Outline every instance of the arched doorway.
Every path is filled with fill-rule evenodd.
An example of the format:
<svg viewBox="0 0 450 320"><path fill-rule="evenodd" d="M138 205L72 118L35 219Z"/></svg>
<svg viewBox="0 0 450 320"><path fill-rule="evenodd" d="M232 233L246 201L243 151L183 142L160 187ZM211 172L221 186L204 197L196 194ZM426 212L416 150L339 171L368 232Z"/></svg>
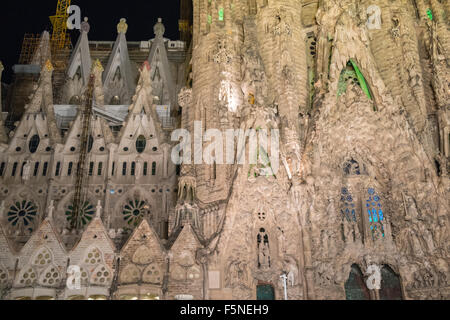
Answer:
<svg viewBox="0 0 450 320"><path fill-rule="evenodd" d="M385 264L381 270L381 287L379 292L379 296L380 300L402 300L403 298L400 281L400 277L388 266Z"/></svg>
<svg viewBox="0 0 450 320"><path fill-rule="evenodd" d="M257 300L275 300L275 292L273 286L270 284L265 283L261 283L257 285Z"/></svg>
<svg viewBox="0 0 450 320"><path fill-rule="evenodd" d="M364 278L362 273L358 265L353 264L351 268L350 274L348 279L345 284L345 288L346 300L370 300L370 296L369 291L366 286L364 282Z"/></svg>

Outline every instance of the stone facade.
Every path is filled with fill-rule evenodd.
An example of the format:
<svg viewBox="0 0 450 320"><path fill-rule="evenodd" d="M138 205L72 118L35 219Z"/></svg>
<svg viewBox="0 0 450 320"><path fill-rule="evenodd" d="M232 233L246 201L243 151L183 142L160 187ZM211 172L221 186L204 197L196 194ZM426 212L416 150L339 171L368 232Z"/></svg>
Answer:
<svg viewBox="0 0 450 320"><path fill-rule="evenodd" d="M2 298L113 299L283 299L285 287L289 299L450 299L449 243L450 75L450 6L442 0L420 0L398 3L388 0L365 1L239 0L194 0L191 68L185 68L184 61L171 52L161 20L154 27L155 36L139 69L125 37L127 28L125 19L118 24L118 37L108 57L93 58L88 38L89 24L85 20L67 72L68 77L56 106L53 101L50 58L43 64L39 80L16 128L0 142L1 185L0 280ZM194 133L195 121L202 121L202 135L208 129L280 129L280 169L276 173L270 168L245 164L184 164L178 167L169 159L174 143L169 137L173 129L182 128ZM91 119L89 151L83 188L82 227L76 230L69 229L83 120L80 112L65 130L58 121L56 107L82 105L90 74L94 75L94 114ZM72 290L67 287L67 265L81 266L81 289ZM380 273L381 289L370 287L374 266ZM121 105L127 106L123 123L118 123ZM188 87L184 87L186 70L192 70ZM166 114L162 106L171 106ZM246 154L252 146L245 144Z"/></svg>

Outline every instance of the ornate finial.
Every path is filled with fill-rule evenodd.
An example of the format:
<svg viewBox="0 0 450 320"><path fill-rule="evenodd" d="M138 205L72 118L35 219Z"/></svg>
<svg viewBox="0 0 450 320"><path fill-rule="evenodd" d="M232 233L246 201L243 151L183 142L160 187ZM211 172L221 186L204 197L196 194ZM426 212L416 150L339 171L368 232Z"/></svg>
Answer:
<svg viewBox="0 0 450 320"><path fill-rule="evenodd" d="M53 219L53 213L55 208L54 207L54 200L52 200L51 199L50 204L48 208L48 217L49 219Z"/></svg>
<svg viewBox="0 0 450 320"><path fill-rule="evenodd" d="M147 60L145 61L144 62L142 66L142 71L145 67L149 72L150 70L150 65L148 61Z"/></svg>
<svg viewBox="0 0 450 320"><path fill-rule="evenodd" d="M55 69L54 68L50 60L47 60L45 64L45 70L49 72L51 72Z"/></svg>
<svg viewBox="0 0 450 320"><path fill-rule="evenodd" d="M95 217L97 218L101 218L102 207L101 204L101 199L100 201L99 199L97 204Z"/></svg>
<svg viewBox="0 0 450 320"><path fill-rule="evenodd" d="M158 22L155 24L154 29L155 36L158 38L162 38L165 32L165 27L162 22L162 18L158 18Z"/></svg>
<svg viewBox="0 0 450 320"><path fill-rule="evenodd" d="M93 64L92 68L94 72L97 71L103 72L104 70L104 69L99 59L96 59Z"/></svg>
<svg viewBox="0 0 450 320"><path fill-rule="evenodd" d="M90 29L90 24L88 22L88 17L85 17L83 22L81 24L81 32L84 32L89 33Z"/></svg>
<svg viewBox="0 0 450 320"><path fill-rule="evenodd" d="M122 18L117 26L117 29L119 34L121 33L126 34L128 28L128 24L126 23L126 19L124 18Z"/></svg>

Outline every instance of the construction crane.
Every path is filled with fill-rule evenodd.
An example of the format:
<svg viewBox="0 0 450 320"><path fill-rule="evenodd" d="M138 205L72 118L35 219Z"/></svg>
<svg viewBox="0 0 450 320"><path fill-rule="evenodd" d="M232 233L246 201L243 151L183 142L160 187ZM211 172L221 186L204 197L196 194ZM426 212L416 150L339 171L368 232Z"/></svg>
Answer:
<svg viewBox="0 0 450 320"><path fill-rule="evenodd" d="M55 15L50 17L51 22L53 26L52 37L52 41L56 49L64 49L67 45L67 41L68 37L67 32L67 23L69 16L67 11L71 4L71 0L58 0L58 2Z"/></svg>
<svg viewBox="0 0 450 320"><path fill-rule="evenodd" d="M77 229L81 227L81 223L82 205L83 201L82 197L85 173L86 162L88 151L90 126L93 107L93 97L95 77L92 73L91 75L84 96L84 104L82 105L81 116L81 125L82 125L79 161L78 160L75 191L71 221L71 229Z"/></svg>

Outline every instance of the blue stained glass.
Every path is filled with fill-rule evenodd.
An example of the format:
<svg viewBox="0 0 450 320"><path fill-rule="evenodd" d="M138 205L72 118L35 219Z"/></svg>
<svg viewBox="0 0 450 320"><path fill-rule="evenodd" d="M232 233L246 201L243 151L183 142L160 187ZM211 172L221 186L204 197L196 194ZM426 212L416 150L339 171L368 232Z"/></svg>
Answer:
<svg viewBox="0 0 450 320"><path fill-rule="evenodd" d="M372 202L372 206L375 206L377 204L374 202Z"/></svg>
<svg viewBox="0 0 450 320"><path fill-rule="evenodd" d="M345 197L343 196L341 196L341 201L344 202L345 201Z"/></svg>
<svg viewBox="0 0 450 320"><path fill-rule="evenodd" d="M353 199L351 198L353 197L349 195L347 198L347 201L351 202Z"/></svg>
<svg viewBox="0 0 450 320"><path fill-rule="evenodd" d="M378 196L375 196L374 199L374 201L378 202L380 199Z"/></svg>
<svg viewBox="0 0 450 320"><path fill-rule="evenodd" d="M383 221L383 213L381 209L378 211L378 213L380 217L380 221Z"/></svg>
<svg viewBox="0 0 450 320"><path fill-rule="evenodd" d="M356 221L356 217L355 210L352 210L352 213L353 221Z"/></svg>
<svg viewBox="0 0 450 320"><path fill-rule="evenodd" d="M372 197L370 195L367 201L369 202L372 201Z"/></svg>
<svg viewBox="0 0 450 320"><path fill-rule="evenodd" d="M371 226L370 229L373 230L373 226Z"/></svg>
<svg viewBox="0 0 450 320"><path fill-rule="evenodd" d="M348 208L347 208L345 212L348 213L350 212Z"/></svg>
<svg viewBox="0 0 450 320"><path fill-rule="evenodd" d="M375 191L373 188L369 188L368 191L369 194L372 195L376 192Z"/></svg>
<svg viewBox="0 0 450 320"><path fill-rule="evenodd" d="M342 188L342 192L341 190L342 194L347 194L348 192L349 191L345 188Z"/></svg>
<svg viewBox="0 0 450 320"><path fill-rule="evenodd" d="M381 205L382 204L378 203L378 207L381 207Z"/></svg>
<svg viewBox="0 0 450 320"><path fill-rule="evenodd" d="M369 218L369 222L372 222L371 212L372 211L368 210Z"/></svg>
<svg viewBox="0 0 450 320"><path fill-rule="evenodd" d="M355 206L355 204L352 203L351 206L353 209Z"/></svg>
<svg viewBox="0 0 450 320"><path fill-rule="evenodd" d="M374 223L378 222L378 217L377 213L375 209L372 210L373 218L373 222L376 222Z"/></svg>
<svg viewBox="0 0 450 320"><path fill-rule="evenodd" d="M369 207L371 205L368 203L367 202L366 207Z"/></svg>

